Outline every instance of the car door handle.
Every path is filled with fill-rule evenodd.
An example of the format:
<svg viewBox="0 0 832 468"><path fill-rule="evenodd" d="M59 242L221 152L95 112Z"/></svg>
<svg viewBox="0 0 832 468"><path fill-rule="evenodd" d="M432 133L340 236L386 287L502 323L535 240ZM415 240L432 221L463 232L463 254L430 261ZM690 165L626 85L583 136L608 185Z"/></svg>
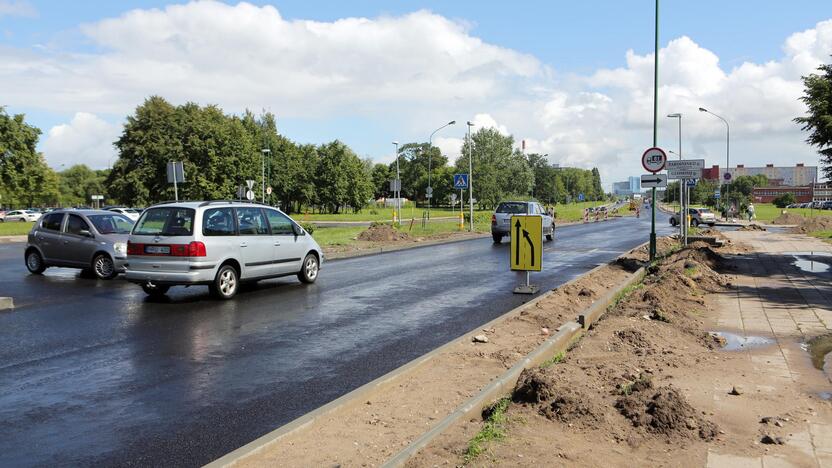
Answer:
<svg viewBox="0 0 832 468"><path fill-rule="evenodd" d="M274 246L279 246L281 245L279 241L275 241L274 244Z"/></svg>
<svg viewBox="0 0 832 468"><path fill-rule="evenodd" d="M240 247L247 247L247 243L242 243L241 242Z"/></svg>

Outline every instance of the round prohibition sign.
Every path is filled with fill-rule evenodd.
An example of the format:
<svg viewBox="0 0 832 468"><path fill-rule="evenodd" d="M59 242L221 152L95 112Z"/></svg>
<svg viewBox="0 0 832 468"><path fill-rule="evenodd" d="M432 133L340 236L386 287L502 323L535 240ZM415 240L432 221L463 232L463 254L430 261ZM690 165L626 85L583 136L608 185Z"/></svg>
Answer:
<svg viewBox="0 0 832 468"><path fill-rule="evenodd" d="M649 172L656 173L664 169L667 161L667 155L661 148L653 147L648 149L643 153L642 162L643 167Z"/></svg>

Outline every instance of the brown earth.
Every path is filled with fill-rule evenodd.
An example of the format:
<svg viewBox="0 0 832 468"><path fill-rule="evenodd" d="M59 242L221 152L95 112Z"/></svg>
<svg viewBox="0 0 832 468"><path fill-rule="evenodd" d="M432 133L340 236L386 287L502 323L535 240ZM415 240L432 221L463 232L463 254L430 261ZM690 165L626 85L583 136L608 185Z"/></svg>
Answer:
<svg viewBox="0 0 832 468"><path fill-rule="evenodd" d="M358 235L357 239L361 241L382 242L405 240L409 237L407 233L400 231L387 224L379 223L374 223L367 229Z"/></svg>
<svg viewBox="0 0 832 468"><path fill-rule="evenodd" d="M643 283L596 323L561 362L542 369L526 369L518 381L505 417L503 438L487 444L485 452L467 463L472 466L704 466L709 448L756 457L769 451L762 438L788 435L790 425L774 426L772 418L791 420L806 418L818 411L810 396L795 397L796 392L755 373L747 355L719 350L725 342L706 332L713 327L714 303L709 296L732 289L732 258L726 254L742 255L749 247L730 244L720 250L699 242L671 255L659 265L651 268ZM416 467L466 464L465 456L469 441L483 426L479 419L457 423L407 464ZM774 393L751 399L741 390L738 395L728 395L738 381L755 389L778 388ZM778 446L779 454L800 465L810 461L795 446ZM737 399L726 402L734 406L718 404L723 399Z"/></svg>
<svg viewBox="0 0 832 468"><path fill-rule="evenodd" d="M793 233L806 234L814 231L827 230L832 230L832 217L826 216L818 216L816 217L805 218L798 225L790 230Z"/></svg>
<svg viewBox="0 0 832 468"><path fill-rule="evenodd" d="M757 224L750 224L741 227L737 230L742 231L766 231L766 229L761 226Z"/></svg>
<svg viewBox="0 0 832 468"><path fill-rule="evenodd" d="M805 217L797 214L787 212L783 213L772 221L773 224L780 225L798 225L802 223Z"/></svg>

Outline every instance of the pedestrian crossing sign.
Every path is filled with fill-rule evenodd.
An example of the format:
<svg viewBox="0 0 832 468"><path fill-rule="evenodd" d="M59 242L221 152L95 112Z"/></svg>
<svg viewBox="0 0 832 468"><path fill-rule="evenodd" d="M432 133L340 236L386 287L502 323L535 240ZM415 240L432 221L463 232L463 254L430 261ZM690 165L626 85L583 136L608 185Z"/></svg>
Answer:
<svg viewBox="0 0 832 468"><path fill-rule="evenodd" d="M510 224L511 228L510 235L511 240L510 251L510 260L511 270L518 271L542 271L542 217L535 215L516 215L511 218Z"/></svg>
<svg viewBox="0 0 832 468"><path fill-rule="evenodd" d="M464 189L468 189L469 184L468 179L468 174L455 174L453 177L454 189L460 190Z"/></svg>

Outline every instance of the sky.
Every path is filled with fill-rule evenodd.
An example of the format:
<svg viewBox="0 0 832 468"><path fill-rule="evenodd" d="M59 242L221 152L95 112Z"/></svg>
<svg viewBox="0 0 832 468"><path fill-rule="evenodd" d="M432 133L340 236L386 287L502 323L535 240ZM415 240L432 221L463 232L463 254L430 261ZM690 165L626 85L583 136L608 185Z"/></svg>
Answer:
<svg viewBox="0 0 832 468"><path fill-rule="evenodd" d="M0 104L10 113L22 113L43 131L39 146L50 165L59 170L81 162L95 168L108 167L117 155L111 143L118 138L125 118L150 95L160 95L174 103L217 104L230 113L268 110L276 115L280 132L296 142L319 144L340 138L361 156L385 163L393 160L393 142L427 141L432 131L454 119L457 123L438 132L432 141L452 160L458 156L468 120L477 128L492 127L526 142L526 151L547 154L550 163L583 168L599 167L605 186L641 173L640 156L652 143L654 2L645 0L550 1L546 2L330 1L220 2L0 0ZM832 8L828 1L664 0L660 5L658 146L679 152L678 121L664 116L681 112L683 157L705 159L706 165L725 165L726 127L717 117L697 111L702 106L730 121L732 165L818 165L818 156L793 118L803 114L801 76L811 73L822 63L832 61Z"/></svg>

